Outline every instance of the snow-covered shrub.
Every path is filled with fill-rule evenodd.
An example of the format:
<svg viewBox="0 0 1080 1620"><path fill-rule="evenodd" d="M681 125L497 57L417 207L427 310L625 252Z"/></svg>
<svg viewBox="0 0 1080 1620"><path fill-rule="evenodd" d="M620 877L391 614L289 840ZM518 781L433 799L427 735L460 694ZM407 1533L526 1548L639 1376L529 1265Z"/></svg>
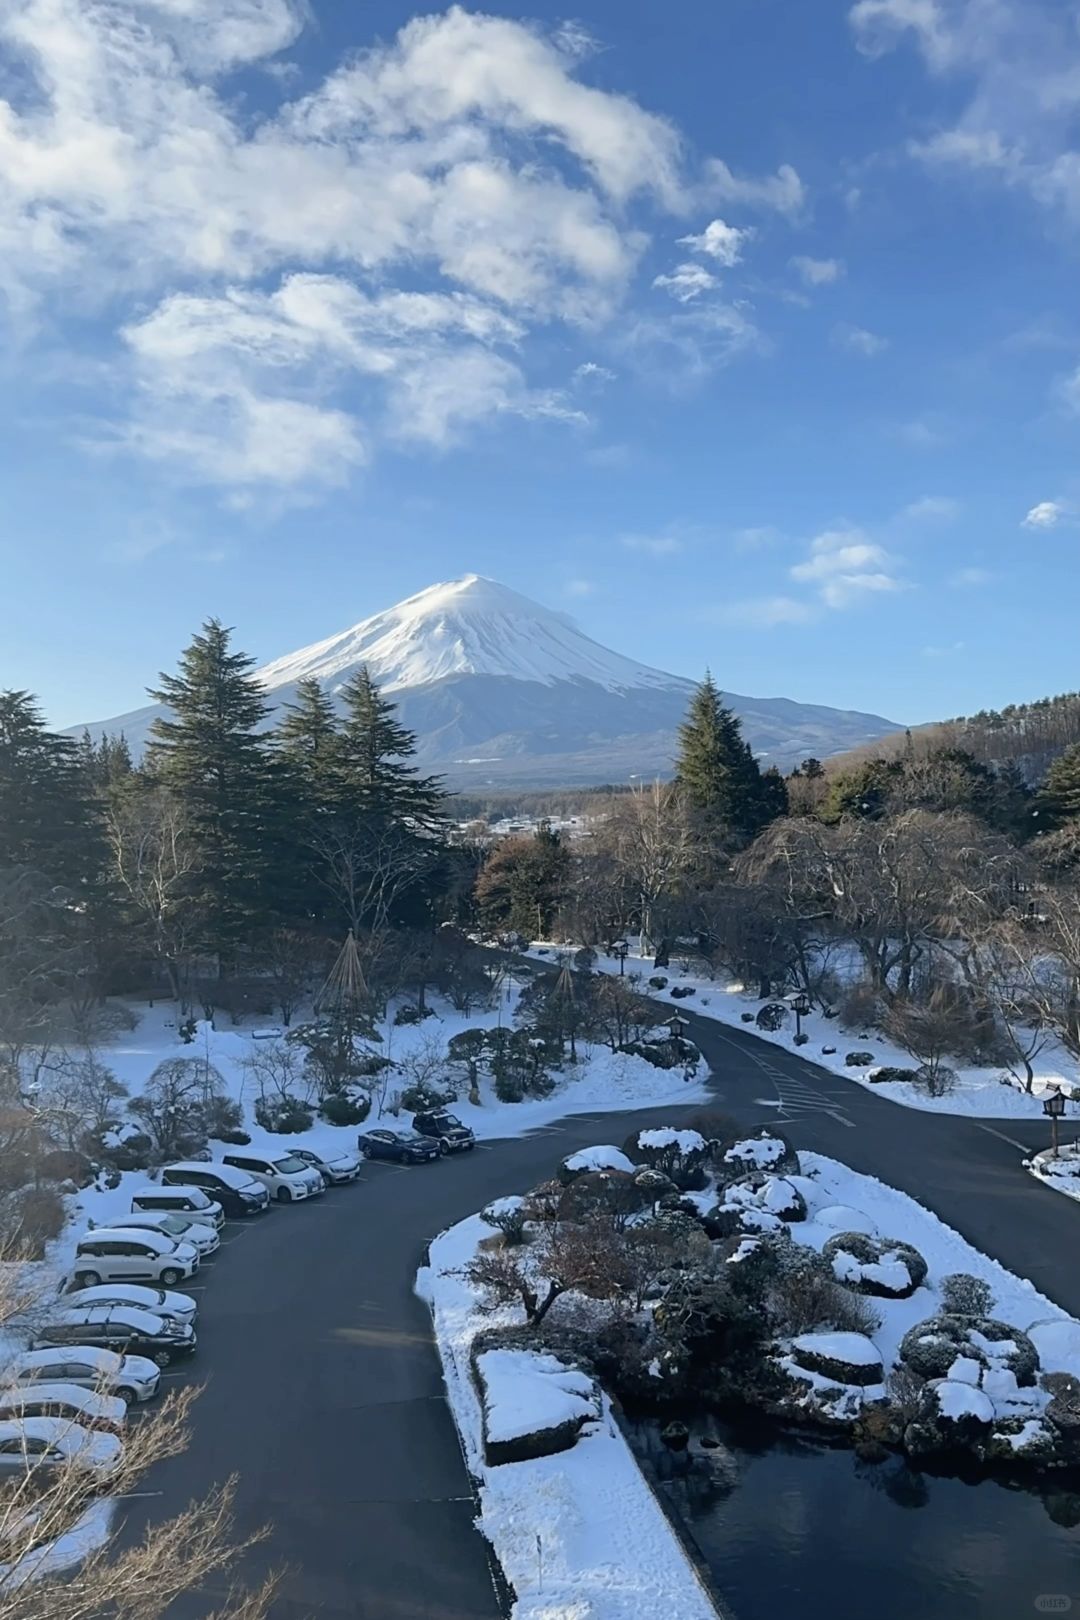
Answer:
<svg viewBox="0 0 1080 1620"><path fill-rule="evenodd" d="M677 1000L691 998L696 994L696 990L694 986L679 985L671 987L670 994L671 998Z"/></svg>
<svg viewBox="0 0 1080 1620"><path fill-rule="evenodd" d="M353 1089L334 1093L325 1098L319 1108L320 1115L327 1123L338 1126L349 1126L359 1124L366 1120L371 1110L371 1097Z"/></svg>
<svg viewBox="0 0 1080 1620"><path fill-rule="evenodd" d="M668 986L669 982L668 978L663 975L652 975L647 982L649 988L657 990L663 990Z"/></svg>
<svg viewBox="0 0 1080 1620"><path fill-rule="evenodd" d="M137 1130L128 1130L113 1146L105 1148L103 1156L117 1169L123 1171L143 1170L152 1166L158 1159L154 1144L150 1136Z"/></svg>
<svg viewBox="0 0 1080 1620"><path fill-rule="evenodd" d="M956 1070L942 1063L923 1064L915 1071L914 1082L932 1097L943 1097L954 1089L957 1079Z"/></svg>
<svg viewBox="0 0 1080 1620"><path fill-rule="evenodd" d="M252 1139L249 1133L242 1129L236 1128L221 1132L217 1139L223 1143L229 1145L244 1146L249 1145Z"/></svg>
<svg viewBox="0 0 1080 1620"><path fill-rule="evenodd" d="M276 1134L294 1134L312 1129L313 1115L308 1105L293 1095L260 1097L256 1101L254 1110L257 1123L263 1128Z"/></svg>
<svg viewBox="0 0 1080 1620"><path fill-rule="evenodd" d="M784 1336L820 1331L872 1334L880 1325L880 1316L866 1298L843 1287L835 1280L827 1263L813 1250L793 1243L784 1233L783 1238L768 1240L773 1258L773 1275L767 1279L763 1302L774 1332Z"/></svg>
<svg viewBox="0 0 1080 1620"><path fill-rule="evenodd" d="M439 1086L430 1081L413 1082L402 1090L400 1102L403 1109L412 1113L438 1110L448 1106L457 1100L457 1092L453 1087Z"/></svg>
<svg viewBox="0 0 1080 1620"><path fill-rule="evenodd" d="M776 1032L781 1028L787 1018L787 1009L780 1003L775 1002L766 1004L758 1010L755 1021L758 1028L768 1032Z"/></svg>
<svg viewBox="0 0 1080 1620"><path fill-rule="evenodd" d="M799 1032L793 1038L793 1044L796 1046L803 1046L809 1043L809 1035L804 1032Z"/></svg>
<svg viewBox="0 0 1080 1620"><path fill-rule="evenodd" d="M68 1216L63 1196L57 1186L43 1183L37 1186L29 1186L6 1195L3 1202L3 1223L5 1235L11 1246L11 1253L28 1260L41 1259L47 1243L60 1235Z"/></svg>
<svg viewBox="0 0 1080 1620"><path fill-rule="evenodd" d="M845 1058L845 1065L849 1067L870 1067L874 1062L874 1056L872 1052L865 1050L856 1050L848 1053Z"/></svg>
<svg viewBox="0 0 1080 1620"><path fill-rule="evenodd" d="M582 1175L593 1172L620 1171L632 1176L635 1168L634 1163L619 1149L611 1145L599 1145L579 1150L563 1159L556 1176L566 1185Z"/></svg>
<svg viewBox="0 0 1080 1620"><path fill-rule="evenodd" d="M480 1219L503 1234L504 1246L511 1247L522 1244L525 1238L526 1216L524 1205L520 1197L511 1196L498 1199L480 1211Z"/></svg>
<svg viewBox="0 0 1080 1620"><path fill-rule="evenodd" d="M992 1312L994 1301L993 1291L985 1280L966 1273L954 1273L944 1277L941 1282L942 1305L945 1313L957 1316L986 1317Z"/></svg>
<svg viewBox="0 0 1080 1620"><path fill-rule="evenodd" d="M747 1011L740 1014L740 1021L744 1023L750 1023L754 1022L754 1013Z"/></svg>
<svg viewBox="0 0 1080 1620"><path fill-rule="evenodd" d="M880 1353L870 1339L860 1332L841 1331L837 1332L811 1332L796 1336L791 1347L791 1358L803 1369L844 1384L868 1386L882 1383L884 1371Z"/></svg>
<svg viewBox="0 0 1080 1620"><path fill-rule="evenodd" d="M822 1253L837 1280L858 1293L885 1298L907 1298L925 1281L928 1269L925 1259L914 1247L900 1240L882 1239L856 1232L842 1232L830 1237L823 1246Z"/></svg>
<svg viewBox="0 0 1080 1620"><path fill-rule="evenodd" d="M785 1138L775 1131L763 1129L757 1136L740 1138L724 1150L717 1167L721 1182L734 1182L754 1170L765 1170L780 1175L799 1174L801 1169L797 1151Z"/></svg>
<svg viewBox="0 0 1080 1620"><path fill-rule="evenodd" d="M872 1084L899 1083L905 1082L912 1083L916 1081L917 1074L916 1069L886 1065L875 1068L867 1077Z"/></svg>
<svg viewBox="0 0 1080 1620"><path fill-rule="evenodd" d="M239 1103L228 1097L213 1097L205 1104L203 1111L206 1134L210 1139L224 1141L228 1139L228 1133L242 1129L244 1119L243 1110Z"/></svg>
<svg viewBox="0 0 1080 1620"><path fill-rule="evenodd" d="M786 1178L761 1171L754 1171L725 1187L722 1201L725 1205L763 1210L785 1223L805 1220L807 1213L806 1203L800 1191Z"/></svg>
<svg viewBox="0 0 1080 1620"><path fill-rule="evenodd" d="M928 1380L954 1377L958 1363L974 1365L980 1379L990 1367L1001 1367L1011 1372L1020 1386L1033 1384L1039 1367L1038 1353L1032 1340L1020 1329L992 1318L956 1316L944 1313L914 1325L902 1338L899 1358L918 1375Z"/></svg>
<svg viewBox="0 0 1080 1620"><path fill-rule="evenodd" d="M700 1189L705 1183L704 1167L708 1156L708 1145L704 1137L694 1130L659 1127L634 1132L623 1147L627 1156L636 1163L642 1163L663 1172L682 1190Z"/></svg>

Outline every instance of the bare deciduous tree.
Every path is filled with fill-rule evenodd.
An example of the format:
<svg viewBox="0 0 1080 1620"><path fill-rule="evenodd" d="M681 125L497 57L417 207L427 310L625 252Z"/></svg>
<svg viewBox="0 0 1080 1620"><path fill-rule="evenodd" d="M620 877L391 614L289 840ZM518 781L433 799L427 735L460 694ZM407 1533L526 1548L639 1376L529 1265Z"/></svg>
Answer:
<svg viewBox="0 0 1080 1620"><path fill-rule="evenodd" d="M112 852L115 875L144 931L151 951L165 971L173 997L184 1006L188 1003L186 979L194 940L195 915L190 903L190 885L196 869L197 849L183 809L173 795L162 787L124 794L111 801L106 813L106 832Z"/></svg>

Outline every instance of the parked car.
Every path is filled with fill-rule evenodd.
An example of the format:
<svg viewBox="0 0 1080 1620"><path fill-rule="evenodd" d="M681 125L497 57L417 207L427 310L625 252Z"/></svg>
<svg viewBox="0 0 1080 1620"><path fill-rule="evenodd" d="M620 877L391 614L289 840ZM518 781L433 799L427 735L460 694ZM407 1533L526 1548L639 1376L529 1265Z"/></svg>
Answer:
<svg viewBox="0 0 1080 1620"><path fill-rule="evenodd" d="M136 1212L187 1214L219 1230L224 1223L225 1216L221 1203L210 1198L202 1188L193 1186L162 1186L148 1184L135 1190L132 1196L131 1209Z"/></svg>
<svg viewBox="0 0 1080 1620"><path fill-rule="evenodd" d="M0 1475L8 1478L33 1472L75 1467L90 1474L106 1475L116 1469L122 1457L122 1443L115 1434L90 1431L77 1424L55 1417L29 1417L0 1421Z"/></svg>
<svg viewBox="0 0 1080 1620"><path fill-rule="evenodd" d="M170 1288L194 1275L199 1270L199 1255L194 1246L156 1230L102 1227L88 1233L78 1241L73 1269L75 1277L81 1286L93 1287L107 1281L125 1281L147 1280Z"/></svg>
<svg viewBox="0 0 1080 1620"><path fill-rule="evenodd" d="M0 1421L33 1417L55 1417L70 1423L76 1423L88 1430L100 1430L117 1433L122 1431L127 1415L127 1404L117 1396L104 1394L72 1383L42 1380L30 1385L14 1385L0 1389Z"/></svg>
<svg viewBox="0 0 1080 1620"><path fill-rule="evenodd" d="M358 1135L358 1147L364 1158L381 1159L409 1163L427 1162L441 1158L441 1150L437 1141L412 1131L396 1131L384 1129L377 1129Z"/></svg>
<svg viewBox="0 0 1080 1620"><path fill-rule="evenodd" d="M157 1394L160 1383L160 1368L152 1361L139 1355L124 1355L82 1343L29 1351L17 1357L5 1370L6 1377L19 1386L40 1382L62 1382L115 1395L129 1405L148 1401Z"/></svg>
<svg viewBox="0 0 1080 1620"><path fill-rule="evenodd" d="M145 1358L162 1367L193 1354L198 1341L194 1329L133 1306L120 1307L99 1305L65 1310L36 1330L28 1347L33 1350L73 1345L89 1346Z"/></svg>
<svg viewBox="0 0 1080 1620"><path fill-rule="evenodd" d="M85 1305L134 1305L166 1318L171 1318L191 1326L195 1325L198 1313L197 1303L190 1295L170 1290L138 1285L109 1283L91 1287L79 1288L77 1281L71 1280L64 1287L64 1302L67 1309Z"/></svg>
<svg viewBox="0 0 1080 1620"><path fill-rule="evenodd" d="M437 1140L444 1153L466 1151L475 1147L476 1141L473 1130L465 1125L453 1114L441 1110L418 1113L413 1117L413 1129L420 1135Z"/></svg>
<svg viewBox="0 0 1080 1620"><path fill-rule="evenodd" d="M190 1159L167 1166L161 1172L162 1186L188 1186L200 1188L222 1205L226 1218L241 1218L263 1213L269 1206L269 1193L260 1182L226 1164L207 1164Z"/></svg>
<svg viewBox="0 0 1080 1620"><path fill-rule="evenodd" d="M323 1176L291 1151L273 1157L245 1151L223 1155L223 1163L249 1175L265 1187L269 1195L284 1203L301 1200L322 1194L324 1190Z"/></svg>
<svg viewBox="0 0 1080 1620"><path fill-rule="evenodd" d="M336 1154L330 1157L322 1157L309 1149L291 1149L292 1155L302 1160L319 1174L325 1187L352 1182L360 1175L361 1161L357 1154L350 1152Z"/></svg>
<svg viewBox="0 0 1080 1620"><path fill-rule="evenodd" d="M220 1246L220 1239L215 1227L191 1215L163 1211L159 1212L133 1212L106 1222L93 1229L103 1231L121 1226L125 1231L144 1230L161 1232L173 1239L193 1246L201 1259L213 1254Z"/></svg>

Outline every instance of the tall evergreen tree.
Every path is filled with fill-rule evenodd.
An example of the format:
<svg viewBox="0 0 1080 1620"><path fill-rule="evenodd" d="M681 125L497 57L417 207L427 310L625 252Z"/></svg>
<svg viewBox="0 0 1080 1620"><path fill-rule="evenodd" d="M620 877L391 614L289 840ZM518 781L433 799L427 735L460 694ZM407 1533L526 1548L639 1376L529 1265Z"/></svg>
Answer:
<svg viewBox="0 0 1080 1620"><path fill-rule="evenodd" d="M56 884L82 892L100 876L104 852L101 844L92 793L80 770L78 750L71 740L48 731L35 698L25 691L0 691L0 864L32 868Z"/></svg>
<svg viewBox="0 0 1080 1620"><path fill-rule="evenodd" d="M333 703L316 678L308 677L298 681L294 701L283 706L283 715L276 729L275 738L279 753L302 769L312 782L328 782L340 761L341 735Z"/></svg>
<svg viewBox="0 0 1080 1620"><path fill-rule="evenodd" d="M196 851L190 897L196 910L202 947L216 954L223 967L268 908L262 886L266 865L264 836L270 811L266 755L259 727L268 709L261 689L251 676L254 659L230 648L231 631L210 618L181 656L179 674L161 676L161 685L149 694L169 707L171 715L154 720L148 762L151 772L174 794L188 822Z"/></svg>
<svg viewBox="0 0 1080 1620"><path fill-rule="evenodd" d="M416 751L415 736L396 719L396 706L380 694L365 665L347 682L341 694L344 711L339 777L344 791L352 801L380 818L426 830L435 830L441 823L445 792L438 778L421 776L410 762Z"/></svg>
<svg viewBox="0 0 1080 1620"><path fill-rule="evenodd" d="M686 719L679 729L679 752L676 775L690 805L715 829L726 829L740 837L752 837L775 813L772 806L779 801L779 793L765 793L760 770L748 744L743 739L739 720L722 701L720 691L708 672L692 697Z"/></svg>
<svg viewBox="0 0 1080 1620"><path fill-rule="evenodd" d="M1037 828L1043 832L1056 830L1080 814L1080 744L1075 744L1063 752L1050 766L1039 794L1036 807L1038 811Z"/></svg>

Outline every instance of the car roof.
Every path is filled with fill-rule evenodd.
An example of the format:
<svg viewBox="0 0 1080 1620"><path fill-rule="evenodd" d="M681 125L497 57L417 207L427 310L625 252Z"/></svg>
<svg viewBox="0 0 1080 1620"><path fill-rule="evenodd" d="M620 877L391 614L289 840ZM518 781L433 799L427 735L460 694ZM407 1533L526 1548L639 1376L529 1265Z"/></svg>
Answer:
<svg viewBox="0 0 1080 1620"><path fill-rule="evenodd" d="M88 1433L80 1426L64 1418L45 1416L0 1420L0 1439L4 1440L24 1436L53 1444L65 1438L78 1440Z"/></svg>
<svg viewBox="0 0 1080 1620"><path fill-rule="evenodd" d="M115 1323L123 1327L131 1327L142 1332L157 1334L161 1332L164 1324L159 1315L136 1304L114 1305L96 1303L67 1309L44 1325L43 1331L47 1333L50 1326L64 1325L93 1326Z"/></svg>
<svg viewBox="0 0 1080 1620"><path fill-rule="evenodd" d="M99 1366L113 1370L118 1369L123 1358L118 1353L98 1347L70 1344L61 1346L55 1346L22 1353L13 1364L16 1369L21 1367L29 1369L39 1366L44 1366L57 1359L67 1359L77 1354L80 1358L90 1362L97 1361Z"/></svg>
<svg viewBox="0 0 1080 1620"><path fill-rule="evenodd" d="M154 1195L166 1197L189 1195L195 1197L207 1198L206 1189L193 1185L174 1183L163 1185L155 1183L149 1183L143 1186L137 1187L132 1191L132 1199Z"/></svg>
<svg viewBox="0 0 1080 1620"><path fill-rule="evenodd" d="M154 1226L139 1224L130 1224L126 1222L122 1225L106 1225L93 1228L80 1238L79 1244L101 1238L114 1241L117 1237L129 1236L140 1241L150 1236L159 1238L163 1244L171 1244L171 1238ZM163 1248L158 1251L163 1254L171 1252L171 1248Z"/></svg>
<svg viewBox="0 0 1080 1620"><path fill-rule="evenodd" d="M170 1292L153 1285L117 1282L92 1285L66 1293L60 1297L68 1302L67 1309L79 1309L79 1303L71 1304L73 1300L83 1300L87 1305L105 1303L111 1300L138 1305L142 1302L139 1296L149 1296L159 1299Z"/></svg>
<svg viewBox="0 0 1080 1620"><path fill-rule="evenodd" d="M186 1174L214 1174L228 1185L236 1189L247 1185L252 1178L232 1165L223 1162L199 1161L179 1161L174 1164L165 1167L165 1172L182 1172Z"/></svg>
<svg viewBox="0 0 1080 1620"><path fill-rule="evenodd" d="M0 1389L0 1409L40 1400L52 1400L69 1403L73 1406L103 1415L121 1416L126 1413L126 1405L119 1397L104 1395L76 1384L58 1380L39 1380L30 1385L14 1385Z"/></svg>

